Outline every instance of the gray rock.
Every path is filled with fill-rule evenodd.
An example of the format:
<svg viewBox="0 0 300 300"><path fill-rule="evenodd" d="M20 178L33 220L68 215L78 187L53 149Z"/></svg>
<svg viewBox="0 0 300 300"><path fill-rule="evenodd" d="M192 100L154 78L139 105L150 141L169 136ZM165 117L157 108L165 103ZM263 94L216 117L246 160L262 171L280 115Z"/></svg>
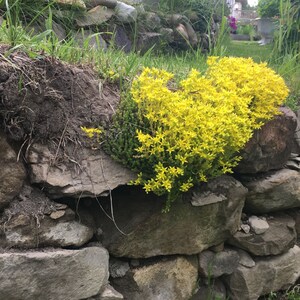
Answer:
<svg viewBox="0 0 300 300"><path fill-rule="evenodd" d="M245 267L251 268L255 266L255 262L249 254L245 251L241 249L236 248L235 250L238 252L239 258L239 264Z"/></svg>
<svg viewBox="0 0 300 300"><path fill-rule="evenodd" d="M197 35L189 21L188 21L184 23L185 28L189 38L189 42L192 47L194 47L198 44L198 40Z"/></svg>
<svg viewBox="0 0 300 300"><path fill-rule="evenodd" d="M14 219L14 223L8 227L5 227L5 240L3 244L8 247L29 248L33 248L41 246L54 246L65 247L74 246L78 247L83 245L89 241L92 237L93 233L92 229L79 223L75 221L61 222L54 224L47 219L47 217L41 222L41 226L36 230L38 232L33 231L29 232L29 228L35 229L36 224L33 224L31 219L29 224L24 226L16 228L12 227L20 221L20 219L24 217L21 215L18 219Z"/></svg>
<svg viewBox="0 0 300 300"><path fill-rule="evenodd" d="M167 15L166 18L167 23L171 25L173 27L177 27L179 24L184 23L185 23L187 19L184 15L178 14L173 14L171 15Z"/></svg>
<svg viewBox="0 0 300 300"><path fill-rule="evenodd" d="M198 290L193 296L190 300L224 300L228 299L226 296L226 288L222 281L219 279L213 279L207 284L203 283L199 286Z"/></svg>
<svg viewBox="0 0 300 300"><path fill-rule="evenodd" d="M25 178L25 170L22 164L17 161L17 154L10 146L7 142L6 138L4 133L0 131L0 163L1 167L0 178L0 210L7 206L12 199L20 192L23 182Z"/></svg>
<svg viewBox="0 0 300 300"><path fill-rule="evenodd" d="M116 7L117 3L117 1L115 0L85 0L85 2L87 9L91 9L99 5L104 6L108 8L113 9Z"/></svg>
<svg viewBox="0 0 300 300"><path fill-rule="evenodd" d="M300 169L300 162L298 161L292 160L288 160L285 165L285 167L293 170L299 171Z"/></svg>
<svg viewBox="0 0 300 300"><path fill-rule="evenodd" d="M252 173L265 172L271 170L281 169L287 161L292 150L292 141L297 124L296 116L289 108L280 108L282 114L277 116L273 119L265 124L260 130L255 131L252 137L246 145L244 149L241 153L242 158L243 158L236 169L237 172L242 173Z"/></svg>
<svg viewBox="0 0 300 300"><path fill-rule="evenodd" d="M161 28L159 32L162 36L163 41L167 42L165 43L170 43L174 42L174 33L173 29L169 28Z"/></svg>
<svg viewBox="0 0 300 300"><path fill-rule="evenodd" d="M185 24L178 24L174 31L174 41L178 47L180 47L188 49L189 47L189 36L186 27L183 25Z"/></svg>
<svg viewBox="0 0 300 300"><path fill-rule="evenodd" d="M37 35L42 33L46 31L47 29L45 23L46 25L46 19L41 17L36 21L38 22L33 23L33 24L26 27L26 31L31 35ZM54 21L53 20L51 24L53 32L58 39L60 41L61 41L65 40L67 36L66 31L62 25Z"/></svg>
<svg viewBox="0 0 300 300"><path fill-rule="evenodd" d="M55 0L54 2L58 3L59 4L64 6L77 8L84 9L86 8L85 4L83 0Z"/></svg>
<svg viewBox="0 0 300 300"><path fill-rule="evenodd" d="M198 277L197 264L197 260L196 256L188 257L183 257L180 256L154 263L144 266L144 267L132 270L131 278L132 286L128 287L128 281L125 281L125 278L119 279L119 281L115 287L123 294L125 299L136 300L144 299L145 300L186 300L190 299L195 289Z"/></svg>
<svg viewBox="0 0 300 300"><path fill-rule="evenodd" d="M229 249L225 249L224 251L217 253L207 250L200 253L198 257L199 259L199 271L201 275L210 278L214 278L222 276L224 274L230 274L238 267L239 261L239 256L237 252Z"/></svg>
<svg viewBox="0 0 300 300"><path fill-rule="evenodd" d="M102 288L107 284L108 276L108 253L104 248L96 247L90 247L79 250L45 250L37 252L9 252L0 254L0 299L7 299L30 300L34 299L55 300L75 300L84 299L98 294Z"/></svg>
<svg viewBox="0 0 300 300"><path fill-rule="evenodd" d="M287 252L279 256L259 258L255 258L255 266L252 268L248 268L240 265L232 275L225 276L225 279L231 299L236 300L257 300L262 295L268 294L271 292L275 292L279 290L285 289L294 284L300 276L300 247L295 246Z"/></svg>
<svg viewBox="0 0 300 300"><path fill-rule="evenodd" d="M297 157L300 153L300 111L299 109L296 113L297 119L297 125L294 135L294 140L293 138L294 143L292 144L294 144L293 151L297 153Z"/></svg>
<svg viewBox="0 0 300 300"><path fill-rule="evenodd" d="M282 169L268 176L255 180L248 181L243 181L243 184L248 188L249 192L246 197L245 210L252 213L266 213L283 210L290 208L300 207L300 173L296 171L287 169Z"/></svg>
<svg viewBox="0 0 300 300"><path fill-rule="evenodd" d="M92 239L94 231L91 220L81 223L75 219L75 212L69 208L60 211L59 205L45 197L42 193L37 190L33 190L25 196L23 191L20 199L14 200L8 208L3 213L0 223L0 243L2 247L35 248L40 246L69 247L80 247ZM82 212L79 214L83 221L87 220L89 216L85 216ZM60 215L59 219L56 215ZM52 217L54 213L55 218Z"/></svg>
<svg viewBox="0 0 300 300"><path fill-rule="evenodd" d="M245 233L249 233L251 229L251 227L247 224L241 224L241 230Z"/></svg>
<svg viewBox="0 0 300 300"><path fill-rule="evenodd" d="M48 225L45 219L42 223L42 229L44 229L44 232L39 234L39 237L43 242L40 243L51 245L59 244L59 246L63 247L74 246L78 247L83 245L90 241L93 236L93 229L89 227L79 223L78 221L71 221L65 222L61 221L54 225L50 224Z"/></svg>
<svg viewBox="0 0 300 300"><path fill-rule="evenodd" d="M292 152L289 157L291 159L297 159L298 162L300 158L298 153L294 153Z"/></svg>
<svg viewBox="0 0 300 300"><path fill-rule="evenodd" d="M132 49L132 43L127 34L125 30L122 26L116 26L112 39L112 41L113 45L122 50L126 53L129 53Z"/></svg>
<svg viewBox="0 0 300 300"><path fill-rule="evenodd" d="M54 198L59 198L67 196L82 197L94 197L113 189L121 185L125 185L136 177L134 174L116 162L102 151L95 151L85 148L78 148L77 155L80 159L80 169L76 170L72 164L68 164L52 165L53 153L44 145L34 144L29 150L27 160L31 170L30 174L31 182L42 184L50 195Z"/></svg>
<svg viewBox="0 0 300 300"><path fill-rule="evenodd" d="M227 241L232 245L245 250L251 254L259 256L278 255L285 252L289 249L293 247L296 241L295 222L292 217L285 214L278 214L273 218L268 220L269 226L270 226L268 230L262 234L258 235L251 232L247 234L241 232L237 232Z"/></svg>
<svg viewBox="0 0 300 300"><path fill-rule="evenodd" d="M205 52L209 51L210 45L210 39L208 35L203 33L204 34L200 34L200 41L199 41L202 51Z"/></svg>
<svg viewBox="0 0 300 300"><path fill-rule="evenodd" d="M118 195L117 191L113 196L114 212L115 221L119 229L99 210L94 212L94 218L97 223L97 227L103 228L103 244L109 251L113 255L119 257L142 258L161 255L184 254L197 254L210 247L224 242L230 235L238 230L240 221L244 198L247 190L237 181L229 176L223 176L213 180L199 190L201 191L210 190L215 193L219 193L225 195L228 200L200 207L193 207L190 203L191 197L187 194L185 199L174 202L169 213L162 213L165 204L161 197L156 197L151 194L147 195L140 189L136 189L126 193L127 198L124 202L124 193L121 189ZM110 201L102 202L103 207L109 211L110 205ZM125 234L123 234L118 230L122 230Z"/></svg>
<svg viewBox="0 0 300 300"><path fill-rule="evenodd" d="M79 27L85 27L95 25L99 25L103 23L108 21L114 14L114 11L104 6L99 5L86 12L85 12L80 16L76 18L76 22Z"/></svg>
<svg viewBox="0 0 300 300"><path fill-rule="evenodd" d="M216 253L221 252L224 250L224 242L221 243L217 245L215 245L209 248L209 250L210 250Z"/></svg>
<svg viewBox="0 0 300 300"><path fill-rule="evenodd" d="M99 50L105 50L107 49L107 45L104 39L102 38L101 33L95 33L91 30L82 30L73 34L72 36L74 39L75 43L77 43L79 47L86 48L91 48Z"/></svg>
<svg viewBox="0 0 300 300"><path fill-rule="evenodd" d="M297 238L300 242L300 209L295 209L293 210L288 212L293 218L295 222L295 227L297 235Z"/></svg>
<svg viewBox="0 0 300 300"><path fill-rule="evenodd" d="M140 35L138 39L137 44L136 50L140 51L141 53L145 53L152 48L154 48L159 45L159 44L161 40L161 35L160 33L152 32L145 32Z"/></svg>
<svg viewBox="0 0 300 300"><path fill-rule="evenodd" d="M63 26L58 23L57 23L53 21L52 22L52 29L59 41L62 41L66 39L67 35L66 31Z"/></svg>
<svg viewBox="0 0 300 300"><path fill-rule="evenodd" d="M111 258L109 262L109 272L111 277L114 278L124 277L129 270L130 269L129 264L128 262L125 262L115 258Z"/></svg>
<svg viewBox="0 0 300 300"><path fill-rule="evenodd" d="M54 220L61 218L65 215L66 211L65 213L65 210L57 210L59 211L55 211L50 214L50 218Z"/></svg>
<svg viewBox="0 0 300 300"><path fill-rule="evenodd" d="M269 225L268 222L256 216L250 216L249 219L249 223L252 230L253 230L255 234L262 234L268 230L269 229Z"/></svg>
<svg viewBox="0 0 300 300"><path fill-rule="evenodd" d="M101 296L97 299L100 300L120 300L124 299L123 295L115 290L112 286L108 284L100 295Z"/></svg>
<svg viewBox="0 0 300 300"><path fill-rule="evenodd" d="M137 16L138 14L136 8L130 5L128 5L122 2L117 1L117 4L114 10L117 18L120 22L125 24L134 22L137 20Z"/></svg>
<svg viewBox="0 0 300 300"><path fill-rule="evenodd" d="M154 31L158 31L161 26L161 20L159 16L156 13L152 12L146 12L146 13L143 18L143 24L146 28L147 30Z"/></svg>
<svg viewBox="0 0 300 300"><path fill-rule="evenodd" d="M191 204L194 206L202 206L220 202L224 201L227 199L224 195L220 194L220 195L209 192L205 192L199 193L194 192L192 196Z"/></svg>
<svg viewBox="0 0 300 300"><path fill-rule="evenodd" d="M300 240L300 211L298 210L295 220L296 224L296 228L297 236L298 240Z"/></svg>
<svg viewBox="0 0 300 300"><path fill-rule="evenodd" d="M196 33L191 24L189 19L186 16L178 14L174 14L166 17L167 21L174 29L175 27L175 41L179 46L192 47L196 46L198 43L198 38Z"/></svg>

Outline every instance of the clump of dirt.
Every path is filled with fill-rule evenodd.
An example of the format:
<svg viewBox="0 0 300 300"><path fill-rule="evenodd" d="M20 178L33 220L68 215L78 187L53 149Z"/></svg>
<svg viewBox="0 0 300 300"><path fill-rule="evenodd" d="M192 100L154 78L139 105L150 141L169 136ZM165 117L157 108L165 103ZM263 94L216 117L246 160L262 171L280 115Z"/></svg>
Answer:
<svg viewBox="0 0 300 300"><path fill-rule="evenodd" d="M53 141L62 148L68 141L77 145L86 144L88 139L80 126L107 128L119 102L119 92L116 86L109 84L103 84L92 70L86 67L82 68L67 64L48 56L38 56L33 59L23 52L18 51L6 56L7 47L0 45L0 127L3 127L10 139L21 142L28 140L49 144L49 141Z"/></svg>
<svg viewBox="0 0 300 300"><path fill-rule="evenodd" d="M48 198L38 189L32 187L28 185L25 185L19 195L12 200L8 208L6 208L3 214L0 219L0 224L4 223L14 216L20 214L28 216L32 216L36 218L42 218L45 214L48 215L60 208L61 204L53 202Z"/></svg>

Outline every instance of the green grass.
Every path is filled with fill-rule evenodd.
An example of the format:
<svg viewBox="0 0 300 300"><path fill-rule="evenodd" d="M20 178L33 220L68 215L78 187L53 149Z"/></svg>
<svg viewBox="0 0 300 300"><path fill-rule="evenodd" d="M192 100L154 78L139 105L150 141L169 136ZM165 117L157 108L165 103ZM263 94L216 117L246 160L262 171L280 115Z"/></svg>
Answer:
<svg viewBox="0 0 300 300"><path fill-rule="evenodd" d="M153 67L165 69L175 74L175 81L179 81L186 77L187 73L193 68L202 71L206 70L206 56L202 54L200 50L192 50L178 53L160 54L149 51L143 55L132 52L126 55L124 52L110 48L106 51L91 49L87 40L82 47L79 47L71 37L67 42L60 42L51 31L51 18L45 32L38 35L32 36L19 26L6 26L9 24L4 21L0 29L0 42L10 44L16 48L20 48L28 52L32 57L37 56L40 51L67 62L92 65L102 78L119 82L121 87L126 89L130 84L133 78L145 67ZM224 43L220 49L223 56L251 57L257 62L267 61L272 68L284 77L291 91L291 95L288 100L288 105L295 111L298 107L298 102L300 98L300 67L297 61L298 57L290 55L280 58L275 61L271 61L272 45L260 46L257 42L241 41L231 41L224 38Z"/></svg>
<svg viewBox="0 0 300 300"><path fill-rule="evenodd" d="M267 61L270 59L272 50L272 44L261 46L255 41L235 41L231 40L226 46L225 55L229 56L246 57L252 57L256 62Z"/></svg>

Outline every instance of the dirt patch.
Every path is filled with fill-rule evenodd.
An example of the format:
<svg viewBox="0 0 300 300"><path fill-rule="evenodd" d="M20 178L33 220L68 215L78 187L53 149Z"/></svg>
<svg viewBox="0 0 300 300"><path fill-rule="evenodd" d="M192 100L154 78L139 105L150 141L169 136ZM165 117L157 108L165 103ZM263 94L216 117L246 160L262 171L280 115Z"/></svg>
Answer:
<svg viewBox="0 0 300 300"><path fill-rule="evenodd" d="M6 216L10 218L15 215L22 214L39 218L46 214L48 215L52 212L56 211L61 205L61 204L50 201L39 189L35 189L25 184L22 190L19 195L11 202L9 207L5 209L5 212L2 218Z"/></svg>
<svg viewBox="0 0 300 300"><path fill-rule="evenodd" d="M81 126L107 128L119 102L119 92L116 86L102 83L97 76L91 69L74 66L64 63L51 57L39 56L33 59L23 52L15 52L6 57L7 47L0 45L0 127L3 127L10 139L21 142L25 141L38 142L49 144L51 140L55 146L63 148L65 143L69 142L80 145L88 143L85 133L81 130Z"/></svg>

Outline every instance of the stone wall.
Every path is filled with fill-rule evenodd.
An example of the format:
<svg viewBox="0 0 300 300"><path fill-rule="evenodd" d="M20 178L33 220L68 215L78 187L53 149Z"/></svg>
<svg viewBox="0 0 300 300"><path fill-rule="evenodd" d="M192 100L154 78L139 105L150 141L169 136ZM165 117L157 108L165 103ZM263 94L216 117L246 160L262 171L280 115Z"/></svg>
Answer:
<svg viewBox="0 0 300 300"><path fill-rule="evenodd" d="M38 63L35 93L30 95L32 79L25 83L25 90L16 92L12 85L19 82L19 69L12 70L11 65L24 64L29 58L19 53L0 60L0 91L1 95L0 112L1 127L0 136L0 267L0 299L16 299L60 299L65 300L96 299L100 300L127 299L163 300L214 299L254 300L265 294L287 288L296 283L300 276L300 249L297 244L300 234L300 154L295 135L298 119L290 110L282 107L282 113L256 132L244 149L243 160L232 176L224 175L194 189L173 205L169 213L162 213L165 198L145 193L140 187L125 186L136 175L114 161L93 144L86 144L76 129L76 120L83 121L81 112L92 105L100 117L96 121L105 123L105 117L110 112L105 103L114 103L117 93L109 93L104 84L103 95L98 95L93 101L75 100L87 96L84 88L78 89L73 98L68 96L66 82L78 81L81 85L90 84L89 90L98 92L99 80L89 72L56 62L41 58L31 64ZM62 128L51 129L52 116L61 111L60 118L64 121ZM69 71L57 73L55 83L49 69L52 64L61 69L65 67ZM42 118L38 118L41 106L47 106L51 103L60 106L50 109ZM86 111L84 126L90 126L96 117ZM40 88L45 81L52 84L47 94ZM49 138L41 139L47 127Z"/></svg>
<svg viewBox="0 0 300 300"><path fill-rule="evenodd" d="M74 39L75 45L81 47L88 42L90 47L106 50L109 46L124 50L125 52L134 51L144 53L151 49L168 52L172 50L189 50L192 48L198 48L205 52L209 51L209 45L213 45L217 35L219 26L220 18L216 16L211 21L209 34L204 30L200 31L193 25L199 23L199 17L196 12L191 11L187 14L168 14L159 10L158 1L144 1L126 0L122 1L112 0L55 0L56 4L52 11L53 15L52 20L52 29L59 41L69 41ZM48 9L44 9L44 13L30 21L30 16L25 16L23 22L29 32L37 34L49 29L46 25L47 15ZM3 8L3 14L5 19L5 8Z"/></svg>

